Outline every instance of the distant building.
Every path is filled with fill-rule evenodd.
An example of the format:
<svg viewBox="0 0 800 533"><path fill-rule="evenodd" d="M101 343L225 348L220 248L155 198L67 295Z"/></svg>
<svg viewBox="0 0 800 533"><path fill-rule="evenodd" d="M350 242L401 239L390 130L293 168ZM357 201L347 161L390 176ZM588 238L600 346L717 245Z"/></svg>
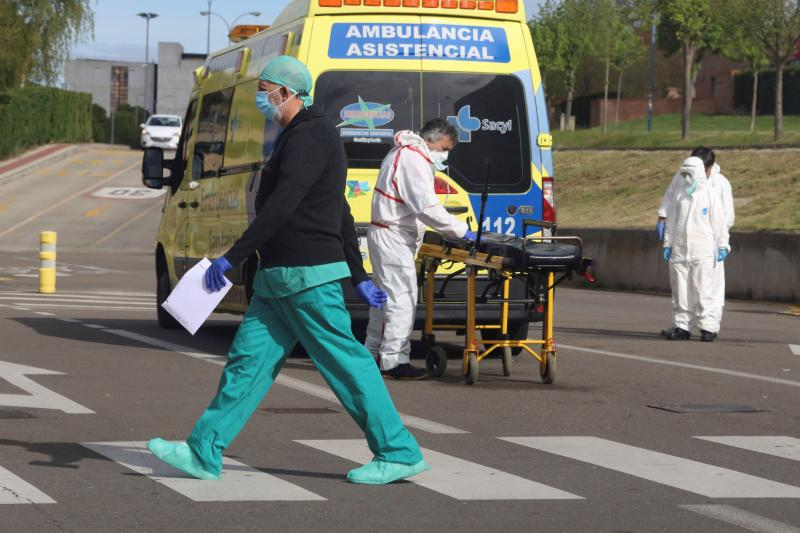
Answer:
<svg viewBox="0 0 800 533"><path fill-rule="evenodd" d="M119 105L125 104L142 107L150 113L171 114L183 116L193 85L193 71L205 61L205 54L184 53L183 48L179 43L159 43L157 63L145 64L141 62L89 59L76 59L66 61L64 79L66 89L92 94L93 102L101 106L108 112L114 112Z"/></svg>

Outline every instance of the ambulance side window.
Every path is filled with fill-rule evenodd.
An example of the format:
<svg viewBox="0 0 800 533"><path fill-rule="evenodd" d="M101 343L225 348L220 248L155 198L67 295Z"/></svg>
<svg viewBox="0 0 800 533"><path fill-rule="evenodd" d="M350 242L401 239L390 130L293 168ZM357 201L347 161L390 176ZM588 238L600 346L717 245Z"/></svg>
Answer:
<svg viewBox="0 0 800 533"><path fill-rule="evenodd" d="M172 165L171 187L173 193L177 190L184 176L188 161L188 154L190 150L191 142L191 136L195 121L197 104L197 100L192 100L188 106L178 146L176 152L175 158Z"/></svg>
<svg viewBox="0 0 800 533"><path fill-rule="evenodd" d="M197 165L198 169L193 169L196 178L200 179L218 176L220 170L223 166L225 142L233 93L233 87L207 94L203 98L200 109L196 139L193 156L194 160L193 166Z"/></svg>

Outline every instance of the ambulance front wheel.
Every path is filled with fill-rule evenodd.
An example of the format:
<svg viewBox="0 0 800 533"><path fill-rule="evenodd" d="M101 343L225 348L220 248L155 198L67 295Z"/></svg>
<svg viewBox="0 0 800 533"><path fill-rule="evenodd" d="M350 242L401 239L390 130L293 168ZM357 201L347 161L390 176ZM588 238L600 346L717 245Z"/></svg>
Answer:
<svg viewBox="0 0 800 533"><path fill-rule="evenodd" d="M439 377L445 373L447 366L447 355L445 351L441 346L433 345L428 350L426 353L426 368L430 376L435 377Z"/></svg>

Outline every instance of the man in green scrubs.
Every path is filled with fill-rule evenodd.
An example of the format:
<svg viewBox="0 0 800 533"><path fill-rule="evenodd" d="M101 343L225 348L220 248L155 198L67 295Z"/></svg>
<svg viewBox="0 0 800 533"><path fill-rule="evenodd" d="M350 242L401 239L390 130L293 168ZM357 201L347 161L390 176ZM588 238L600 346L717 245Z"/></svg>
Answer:
<svg viewBox="0 0 800 533"><path fill-rule="evenodd" d="M257 215L249 227L225 255L213 260L204 278L207 289L214 291L225 286L224 273L258 252L261 268L255 276L253 297L232 344L215 398L196 423L186 443L174 444L159 438L148 441L148 447L159 459L199 479L219 479L222 465L222 451L230 445L265 396L295 345L300 341L343 406L362 429L374 457L371 462L348 473L348 480L356 483L383 484L410 477L428 469L415 439L402 423L371 354L352 336L350 318L344 303L340 280L350 278L363 301L379 308L387 296L372 284L363 268L353 219L344 196L347 162L339 133L327 117L312 106L310 71L298 60L282 55L266 65L261 74L255 103L268 120L277 121L283 129L264 168L256 202Z"/></svg>

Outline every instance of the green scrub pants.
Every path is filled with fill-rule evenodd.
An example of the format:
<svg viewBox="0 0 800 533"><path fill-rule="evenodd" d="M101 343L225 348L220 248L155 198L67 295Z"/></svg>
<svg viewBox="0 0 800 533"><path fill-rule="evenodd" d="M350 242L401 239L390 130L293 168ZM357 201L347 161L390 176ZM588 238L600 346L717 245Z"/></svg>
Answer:
<svg viewBox="0 0 800 533"><path fill-rule="evenodd" d="M258 286L235 337L214 399L195 425L187 442L208 472L219 474L222 466L222 451L230 445L269 390L287 357L299 340L341 403L365 434L370 449L378 460L414 465L423 459L417 442L403 424L372 356L352 335L350 317L345 307L341 286L337 280L304 290L283 298L267 298L258 295Z"/></svg>

